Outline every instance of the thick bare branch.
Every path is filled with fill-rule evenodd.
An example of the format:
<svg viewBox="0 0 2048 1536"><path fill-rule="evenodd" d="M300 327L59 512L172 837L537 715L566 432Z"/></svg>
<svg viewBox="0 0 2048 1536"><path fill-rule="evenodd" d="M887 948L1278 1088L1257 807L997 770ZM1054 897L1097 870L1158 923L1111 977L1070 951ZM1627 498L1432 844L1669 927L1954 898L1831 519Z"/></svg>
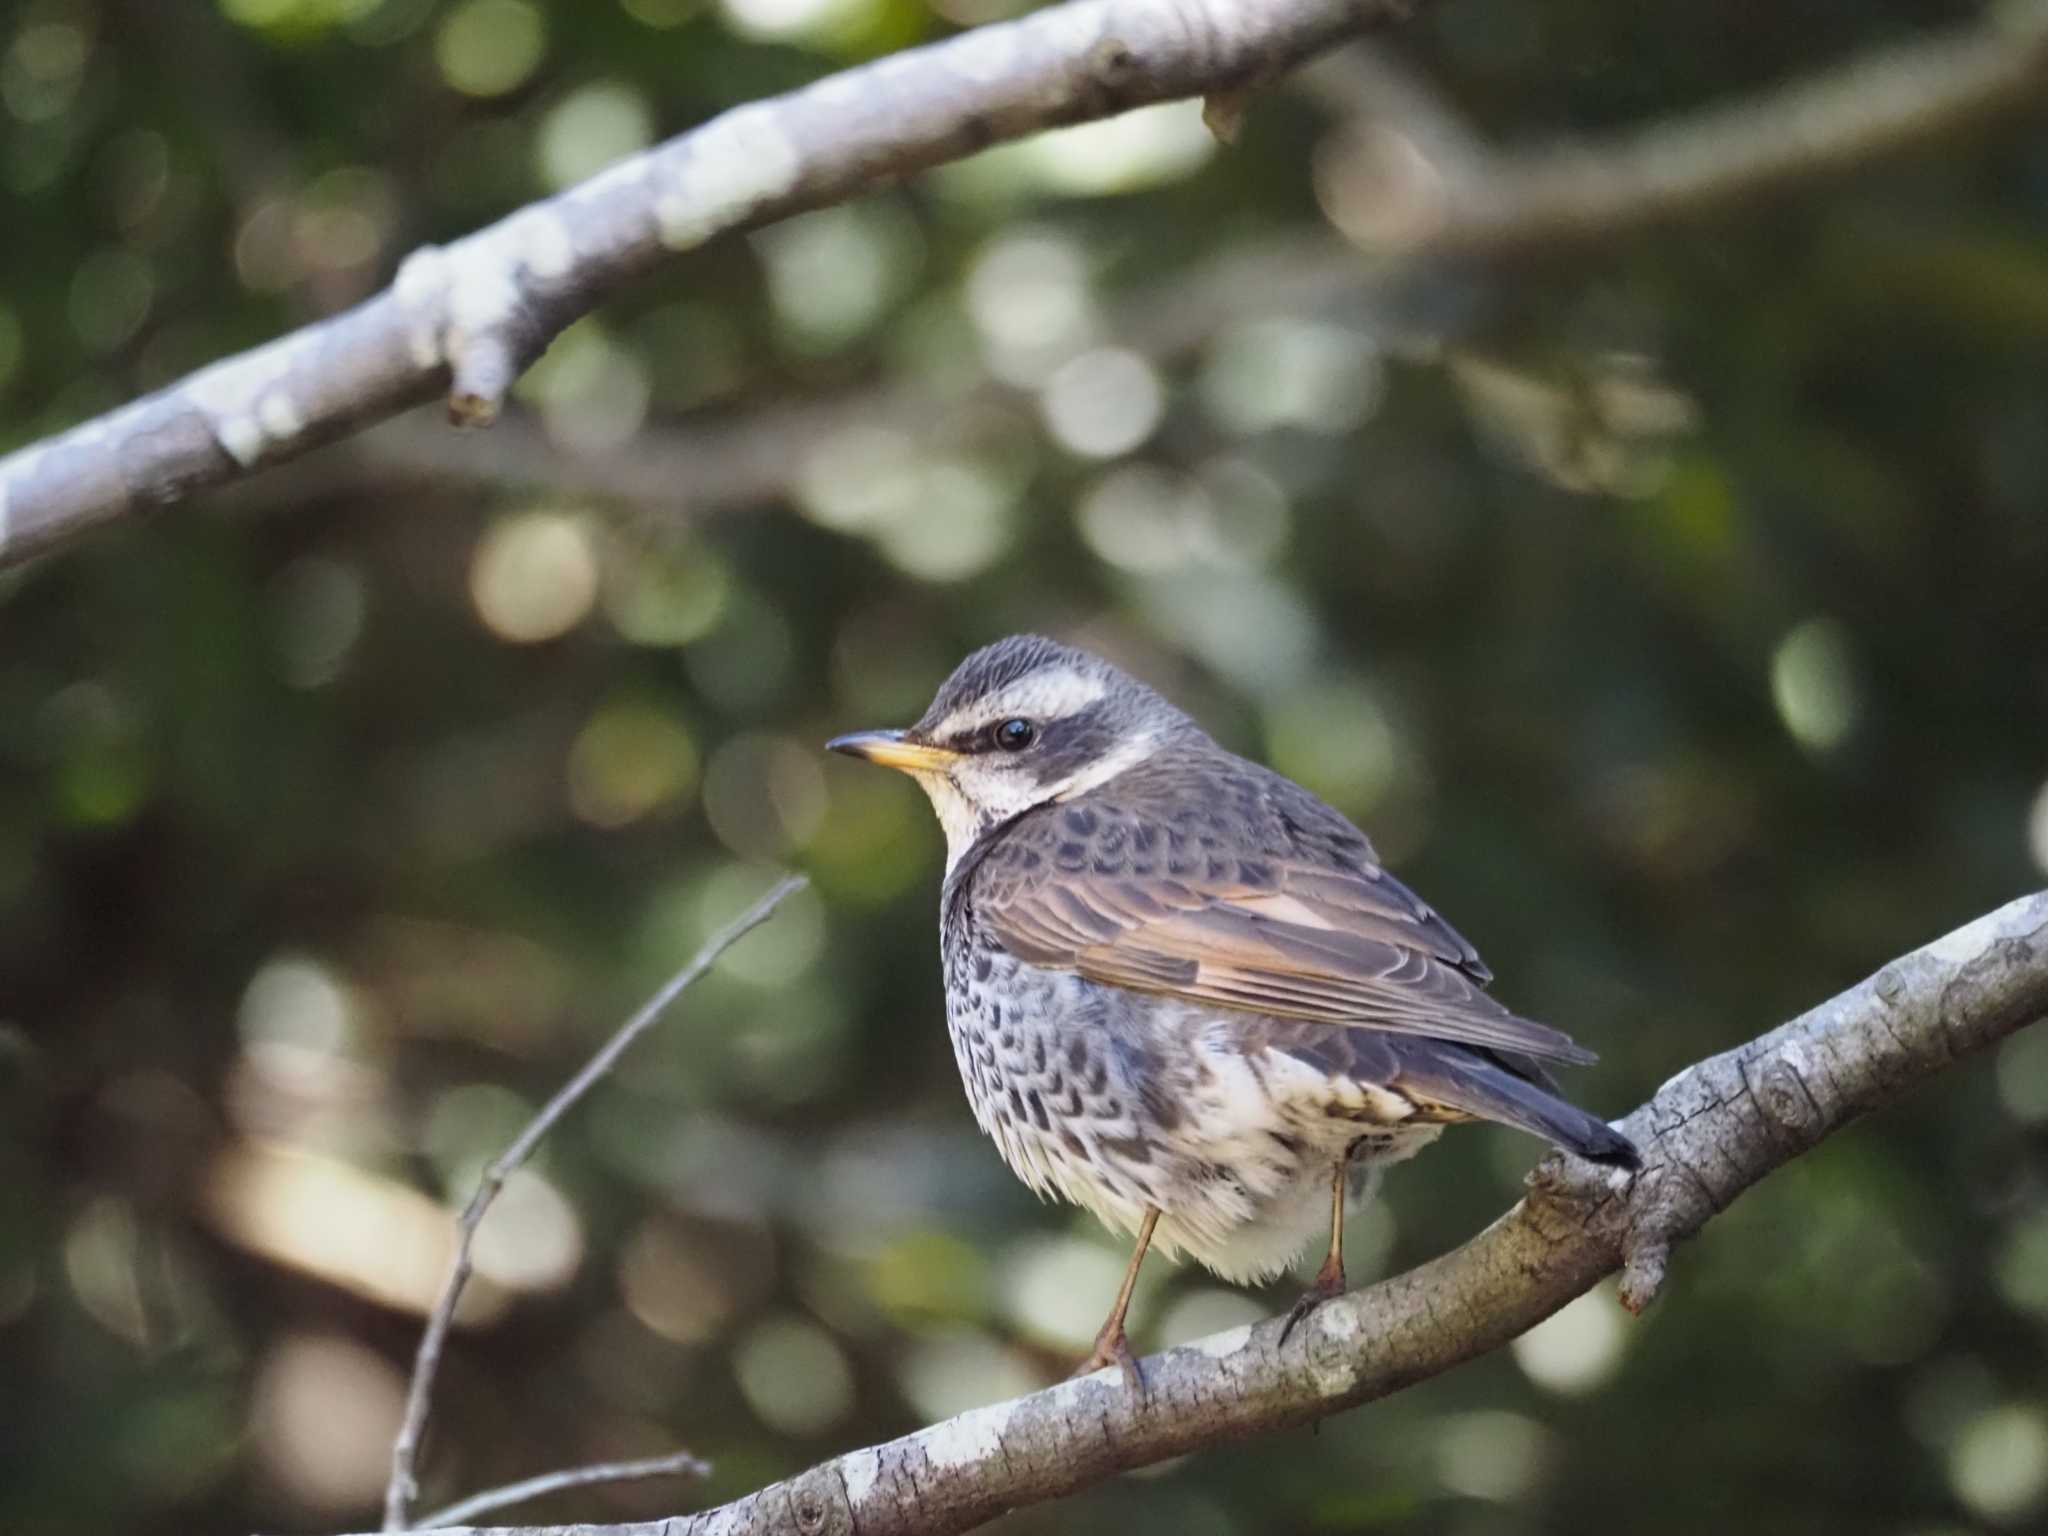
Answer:
<svg viewBox="0 0 2048 1536"><path fill-rule="evenodd" d="M1007 139L1268 77L1373 22L1406 11L1406 0L1069 0L1014 22L994 24L829 77L791 95L742 106L449 246L419 250L401 266L393 286L353 309L212 367L126 407L0 460L0 565L17 562L89 527L228 481L447 390L451 416L470 425L493 420L511 383L561 329L627 284L717 235L823 205Z"/></svg>
<svg viewBox="0 0 2048 1536"><path fill-rule="evenodd" d="M1397 314L1405 281L1443 261L1483 263L1595 242L1642 226L1763 195L2048 99L2048 2L2023 0L1980 24L1871 55L1758 95L1586 142L1502 152L1486 148L1426 86L1382 54L1355 45L1301 72L1299 86L1321 105L1352 120L1353 153L1338 157L1324 189L1333 214L1358 243L1310 233L1238 250L1134 294L1108 327L1113 339L1167 362L1199 348L1225 326L1251 317L1379 307L1395 350L1413 328ZM628 443L595 455L558 448L533 426L483 441L435 430L418 416L364 434L354 472L382 479L392 472L463 483L536 484L638 504L669 517L763 504L792 492L813 443L845 427L931 424L962 405L1017 396L1015 387L987 378L977 388L938 395L915 383L765 410L733 420L649 426Z"/></svg>
<svg viewBox="0 0 2048 1536"><path fill-rule="evenodd" d="M970 1412L881 1446L857 1450L715 1511L642 1524L512 1528L521 1536L826 1536L939 1536L968 1529L1008 1508L1044 1501L1174 1455L1313 1420L1392 1393L1500 1346L1619 1269L1627 1303L1638 1308L1653 1296L1670 1251L1761 1178L1859 1117L1891 1104L1956 1061L2048 1015L2048 891L2018 900L1885 967L1870 979L1768 1034L1681 1072L1622 1124L1646 1153L1646 1169L1633 1179L1581 1163L1546 1163L1531 1176L1531 1194L1468 1244L1413 1271L1325 1304L1280 1348L1278 1320L1213 1336L1146 1361L1147 1395L1134 1401L1113 1370Z"/></svg>
<svg viewBox="0 0 2048 1536"><path fill-rule="evenodd" d="M732 944L767 920L784 899L809 883L803 876L785 876L736 919L708 939L695 955L639 1008L547 1103L483 1172L476 1190L458 1218L456 1247L443 1286L425 1326L410 1381L402 1423L395 1439L384 1510L385 1531L406 1530L411 1501L417 1496L416 1463L429 1416L442 1350L472 1269L472 1251L477 1230L502 1187L567 1111L613 1068L617 1061ZM582 1481L604 1481L603 1476L589 1476Z"/></svg>

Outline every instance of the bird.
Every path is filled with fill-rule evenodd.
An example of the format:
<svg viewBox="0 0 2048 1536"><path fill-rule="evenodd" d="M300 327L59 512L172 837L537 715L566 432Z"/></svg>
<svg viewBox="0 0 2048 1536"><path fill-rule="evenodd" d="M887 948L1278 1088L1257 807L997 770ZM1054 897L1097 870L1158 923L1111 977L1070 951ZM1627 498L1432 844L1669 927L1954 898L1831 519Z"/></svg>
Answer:
<svg viewBox="0 0 2048 1536"><path fill-rule="evenodd" d="M1036 635L1014 635L967 655L913 726L838 735L827 749L908 773L928 796L946 839L939 938L948 1032L973 1115L1009 1167L1036 1192L1064 1197L1135 1243L1112 1307L1077 1375L1115 1366L1141 1395L1144 1379L1125 1332L1131 1297L1148 1248L1190 1257L1230 1282L1267 1282L1290 1267L1328 1227L1325 1257L1280 1335L1345 1287L1343 1232L1347 1202L1369 1195L1384 1167L1413 1156L1453 1122L1504 1123L1596 1163L1633 1170L1641 1158L1627 1136L1563 1098L1544 1063L1587 1064L1595 1057L1558 1029L1515 1015L1485 991L1492 975L1469 942L1382 865L1365 833L1314 794L1276 771L1228 751L1161 694L1095 654Z"/></svg>

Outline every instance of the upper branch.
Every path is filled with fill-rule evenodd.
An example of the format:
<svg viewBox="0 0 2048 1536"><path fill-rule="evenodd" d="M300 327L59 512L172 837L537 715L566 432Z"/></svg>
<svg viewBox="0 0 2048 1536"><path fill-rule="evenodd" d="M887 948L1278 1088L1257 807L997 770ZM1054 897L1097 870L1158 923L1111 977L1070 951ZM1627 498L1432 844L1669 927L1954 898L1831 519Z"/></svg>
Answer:
<svg viewBox="0 0 2048 1536"><path fill-rule="evenodd" d="M1542 1164L1525 1199L1463 1247L1407 1273L1325 1304L1280 1347L1278 1320L1219 1334L1146 1361L1147 1394L1134 1401L1113 1370L967 1413L877 1447L857 1450L714 1511L644 1524L573 1527L578 1536L826 1536L943 1536L968 1529L1007 1508L1044 1501L1176 1454L1305 1422L1392 1393L1502 1345L1618 1269L1625 1269L1624 1301L1640 1308L1655 1290L1671 1245L1691 1235L1749 1186L1858 1117L1890 1104L1958 1059L2048 1015L2048 891L2020 899L1891 964L1852 989L1753 1041L1682 1071L1621 1124L1644 1151L1646 1167L1634 1177L1576 1162ZM570 1536L571 1527L526 1527L517 1536Z"/></svg>
<svg viewBox="0 0 2048 1536"><path fill-rule="evenodd" d="M211 367L128 406L0 460L0 566L17 562L93 525L157 506L296 454L446 389L457 422L490 422L514 380L563 328L631 281L715 236L814 208L1004 140L1158 101L1224 90L1277 73L1370 22L1404 11L1406 0L1067 0L1014 22L989 25L826 78L790 95L742 106L446 247L425 247L403 262L392 286L353 309Z"/></svg>
<svg viewBox="0 0 2048 1536"><path fill-rule="evenodd" d="M1482 143L1417 77L1360 48L1336 51L1298 77L1319 103L1349 118L1350 152L1325 166L1325 207L1354 244L1325 233L1269 239L1145 284L1112 315L1107 334L1161 362L1195 351L1224 326L1262 316L1366 308L1391 345L1419 332L1433 347L1466 322L1433 305L1425 323L1402 302L1405 284L1452 261L1522 275L1524 258L1607 240L1651 224L1728 207L2048 100L2048 0L2014 0L1982 20L1849 60L1810 77L1605 136L1540 147L1495 149ZM341 472L380 478L415 474L458 483L545 484L654 508L666 517L756 505L790 493L804 474L806 447L852 425L927 429L959 405L1014 396L1017 387L986 375L972 388L941 393L915 382L764 410L711 424L648 425L628 443L586 454L558 445L524 421L486 440L438 431L416 416L364 435L359 458Z"/></svg>

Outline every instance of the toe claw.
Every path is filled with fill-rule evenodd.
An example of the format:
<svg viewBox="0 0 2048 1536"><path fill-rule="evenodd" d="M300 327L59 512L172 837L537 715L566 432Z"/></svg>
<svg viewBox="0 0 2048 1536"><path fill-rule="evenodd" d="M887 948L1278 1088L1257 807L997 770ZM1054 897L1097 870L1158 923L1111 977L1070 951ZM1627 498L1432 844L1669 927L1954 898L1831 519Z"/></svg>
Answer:
<svg viewBox="0 0 2048 1536"><path fill-rule="evenodd" d="M1284 1346L1295 1327L1321 1304L1341 1294L1345 1288L1345 1276L1341 1266L1326 1262L1320 1270L1310 1288L1300 1296L1289 1310L1278 1341L1279 1345Z"/></svg>
<svg viewBox="0 0 2048 1536"><path fill-rule="evenodd" d="M1071 1374L1075 1378L1090 1375L1111 1365L1119 1367L1127 1392L1136 1399L1145 1396L1146 1386L1141 1366L1124 1333L1119 1329L1113 1337L1098 1337L1094 1350Z"/></svg>

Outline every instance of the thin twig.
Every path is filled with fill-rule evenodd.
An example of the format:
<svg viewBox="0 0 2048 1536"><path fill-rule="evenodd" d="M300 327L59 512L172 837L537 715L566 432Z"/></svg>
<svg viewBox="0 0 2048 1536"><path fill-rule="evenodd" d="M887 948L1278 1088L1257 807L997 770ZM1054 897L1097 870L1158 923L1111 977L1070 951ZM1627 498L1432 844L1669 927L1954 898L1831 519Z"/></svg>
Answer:
<svg viewBox="0 0 2048 1536"><path fill-rule="evenodd" d="M663 1456L631 1461L592 1464L539 1475L501 1487L480 1492L453 1503L420 1520L413 1529L424 1530L467 1524L476 1516L564 1490L601 1483L622 1482L672 1476L700 1478L709 1475L711 1464L686 1451Z"/></svg>
<svg viewBox="0 0 2048 1536"><path fill-rule="evenodd" d="M571 1080L551 1098L507 1148L487 1166L472 1197L458 1218L456 1247L446 1279L428 1320L417 1352L401 1427L393 1446L391 1472L384 1498L384 1531L407 1530L408 1510L417 1493L416 1466L444 1344L472 1267L472 1249L477 1228L502 1186L563 1115L609 1072L626 1050L736 941L769 918L784 899L809 883L802 875L785 876L735 921L713 935L697 953L626 1021Z"/></svg>

